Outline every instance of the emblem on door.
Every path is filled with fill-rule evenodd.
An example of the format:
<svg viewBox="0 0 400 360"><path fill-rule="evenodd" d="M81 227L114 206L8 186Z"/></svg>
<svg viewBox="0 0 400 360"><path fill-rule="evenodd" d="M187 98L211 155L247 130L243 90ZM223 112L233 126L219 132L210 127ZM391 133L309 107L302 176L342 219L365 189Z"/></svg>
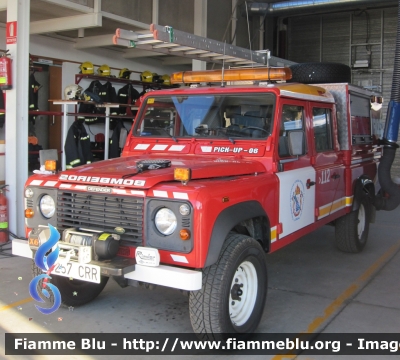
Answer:
<svg viewBox="0 0 400 360"><path fill-rule="evenodd" d="M304 205L304 185L302 181L298 180L296 180L292 186L291 191L291 209L292 219L296 221L300 219L301 217Z"/></svg>

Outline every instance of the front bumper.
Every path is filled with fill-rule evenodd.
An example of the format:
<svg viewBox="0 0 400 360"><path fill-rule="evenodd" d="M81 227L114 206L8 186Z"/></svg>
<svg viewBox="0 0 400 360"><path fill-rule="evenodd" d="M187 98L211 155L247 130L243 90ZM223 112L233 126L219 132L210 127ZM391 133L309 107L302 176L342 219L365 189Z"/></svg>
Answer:
<svg viewBox="0 0 400 360"><path fill-rule="evenodd" d="M127 279L158 285L184 290L191 291L200 290L202 286L202 272L193 270L164 265L160 265L155 267L141 265L137 264L135 259L119 257L116 257L110 260L100 261L92 260L89 264L101 266L101 275L108 276L121 276ZM12 254L15 255L32 259L33 253L29 245L27 240L17 239L12 240Z"/></svg>

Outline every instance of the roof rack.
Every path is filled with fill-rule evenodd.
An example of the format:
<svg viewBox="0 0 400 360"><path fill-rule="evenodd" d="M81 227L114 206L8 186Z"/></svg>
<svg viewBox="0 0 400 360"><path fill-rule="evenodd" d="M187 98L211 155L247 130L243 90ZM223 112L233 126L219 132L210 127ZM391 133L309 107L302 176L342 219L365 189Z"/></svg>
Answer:
<svg viewBox="0 0 400 360"><path fill-rule="evenodd" d="M239 66L257 64L267 65L268 61L268 54L263 52L258 52L206 38L174 29L170 26L165 26L150 24L150 32L138 32L121 29L117 29L113 39L113 44L132 48L136 48L199 60L217 63L225 63L230 66Z"/></svg>

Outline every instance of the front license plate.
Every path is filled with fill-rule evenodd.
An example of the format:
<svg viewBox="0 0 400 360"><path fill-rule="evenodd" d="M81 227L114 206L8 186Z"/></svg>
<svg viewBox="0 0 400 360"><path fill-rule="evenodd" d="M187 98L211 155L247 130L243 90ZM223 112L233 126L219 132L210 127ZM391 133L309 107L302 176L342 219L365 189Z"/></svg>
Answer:
<svg viewBox="0 0 400 360"><path fill-rule="evenodd" d="M88 282L100 283L101 273L100 267L96 265L78 263L69 261L70 262L58 263L52 272L52 274L71 278Z"/></svg>

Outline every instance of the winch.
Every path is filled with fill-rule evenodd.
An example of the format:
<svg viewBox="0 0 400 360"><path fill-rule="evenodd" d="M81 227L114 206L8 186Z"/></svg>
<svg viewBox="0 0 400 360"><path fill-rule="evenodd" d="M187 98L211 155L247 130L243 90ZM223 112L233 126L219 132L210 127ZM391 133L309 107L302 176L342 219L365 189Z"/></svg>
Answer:
<svg viewBox="0 0 400 360"><path fill-rule="evenodd" d="M62 232L62 240L58 242L60 249L68 251L73 250L74 254L69 256L70 258L79 262L86 263L90 262L92 260L103 260L110 259L116 256L119 246L120 235L105 232L74 228L68 228ZM49 238L50 229L45 226L41 226L32 230L29 236L29 244L31 249L35 250ZM60 256L63 256L64 251L60 251Z"/></svg>

